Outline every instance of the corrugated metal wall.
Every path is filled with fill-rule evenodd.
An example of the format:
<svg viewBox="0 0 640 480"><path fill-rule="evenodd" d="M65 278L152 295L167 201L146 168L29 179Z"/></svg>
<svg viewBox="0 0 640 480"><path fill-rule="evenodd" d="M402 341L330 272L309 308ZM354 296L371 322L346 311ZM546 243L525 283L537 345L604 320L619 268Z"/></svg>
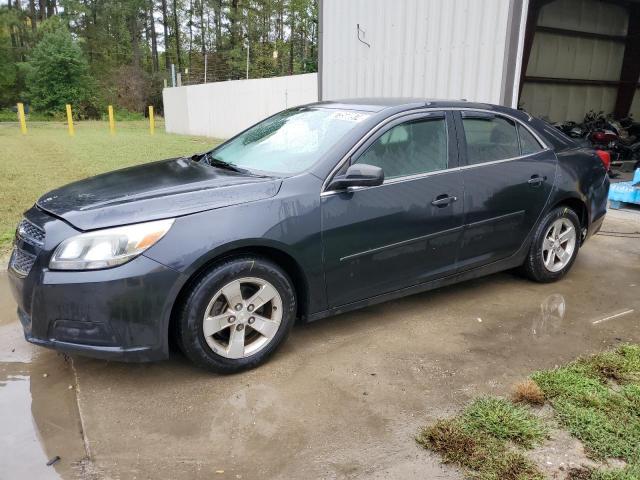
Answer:
<svg viewBox="0 0 640 480"><path fill-rule="evenodd" d="M539 25L605 34L626 36L628 22L626 9L611 2L605 2L594 0L557 0L543 7L539 19Z"/></svg>
<svg viewBox="0 0 640 480"><path fill-rule="evenodd" d="M607 80L616 81L620 78L620 74L624 52L624 43L606 39L580 38L545 32L536 32L526 76L593 80ZM612 112L616 98L616 86L592 86L525 82L519 104L533 114L547 117L554 121L574 120L581 121L585 113L591 109L608 113ZM538 22L539 26L551 27L595 33L625 36L627 31L628 15L626 9L617 5L594 0L556 0L542 8Z"/></svg>
<svg viewBox="0 0 640 480"><path fill-rule="evenodd" d="M321 70L323 99L371 96L410 96L472 100L500 103L510 0L322 0L323 21ZM361 37L370 47L358 40L357 24L362 28Z"/></svg>
<svg viewBox="0 0 640 480"><path fill-rule="evenodd" d="M636 90L630 112L634 117L636 121L640 120L640 88L636 89Z"/></svg>

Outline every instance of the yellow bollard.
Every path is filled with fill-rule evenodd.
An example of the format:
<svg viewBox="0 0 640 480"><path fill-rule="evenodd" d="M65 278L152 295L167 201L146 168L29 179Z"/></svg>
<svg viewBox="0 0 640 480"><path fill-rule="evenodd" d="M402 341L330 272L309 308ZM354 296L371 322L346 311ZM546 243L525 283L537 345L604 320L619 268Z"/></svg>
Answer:
<svg viewBox="0 0 640 480"><path fill-rule="evenodd" d="M113 134L115 133L115 125L113 109L112 105L109 105L108 108L109 123L110 133Z"/></svg>
<svg viewBox="0 0 640 480"><path fill-rule="evenodd" d="M149 106L148 108L149 116L149 123L150 135L154 135L155 126L154 111L153 106Z"/></svg>
<svg viewBox="0 0 640 480"><path fill-rule="evenodd" d="M21 132L24 136L25 135L27 134L27 130L23 103L17 103L18 114L20 125Z"/></svg>
<svg viewBox="0 0 640 480"><path fill-rule="evenodd" d="M67 115L68 127L69 134L70 136L74 136L75 132L72 116L71 104L66 104L66 111Z"/></svg>

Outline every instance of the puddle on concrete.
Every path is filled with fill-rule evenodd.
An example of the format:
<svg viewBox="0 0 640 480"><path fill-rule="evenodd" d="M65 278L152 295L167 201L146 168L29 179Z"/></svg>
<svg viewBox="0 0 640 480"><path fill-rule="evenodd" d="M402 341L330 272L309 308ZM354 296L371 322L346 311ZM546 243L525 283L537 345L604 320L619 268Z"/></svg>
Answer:
<svg viewBox="0 0 640 480"><path fill-rule="evenodd" d="M0 424L4 433L0 437L0 461L4 474L11 478L19 478L56 479L60 478L53 467L46 466L47 457L39 438L39 433L31 418L31 404L30 379L28 375L0 374L0 416Z"/></svg>
<svg viewBox="0 0 640 480"><path fill-rule="evenodd" d="M531 329L532 335L540 337L540 336L551 335L561 330L566 312L566 302L564 296L558 293L555 293L546 297L540 304L540 313L534 316Z"/></svg>
<svg viewBox="0 0 640 480"><path fill-rule="evenodd" d="M85 455L81 431L81 424L76 402L74 377L71 365L65 358L53 352L37 349L25 342L20 326L15 317L15 304L8 294L6 272L0 272L0 477L4 479L40 479L44 480L77 478L75 466ZM46 466L47 461L57 455L62 459L53 466Z"/></svg>

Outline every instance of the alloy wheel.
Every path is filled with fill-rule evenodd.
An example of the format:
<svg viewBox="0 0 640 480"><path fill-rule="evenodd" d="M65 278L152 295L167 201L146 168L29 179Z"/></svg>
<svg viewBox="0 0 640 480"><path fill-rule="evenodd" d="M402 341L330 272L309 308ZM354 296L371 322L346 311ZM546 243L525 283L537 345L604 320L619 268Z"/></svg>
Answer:
<svg viewBox="0 0 640 480"><path fill-rule="evenodd" d="M228 283L224 286L213 296L206 309L203 320L203 331L206 342L214 352L226 358L233 359L245 358L252 355L265 348L275 336L279 329L282 319L283 306L281 296L273 285L264 279L249 277L243 277Z"/></svg>
<svg viewBox="0 0 640 480"><path fill-rule="evenodd" d="M542 251L543 263L546 269L551 272L558 272L567 266L571 260L577 244L577 236L575 227L569 219L565 218L559 218L553 222L546 232L544 238L542 246Z"/></svg>

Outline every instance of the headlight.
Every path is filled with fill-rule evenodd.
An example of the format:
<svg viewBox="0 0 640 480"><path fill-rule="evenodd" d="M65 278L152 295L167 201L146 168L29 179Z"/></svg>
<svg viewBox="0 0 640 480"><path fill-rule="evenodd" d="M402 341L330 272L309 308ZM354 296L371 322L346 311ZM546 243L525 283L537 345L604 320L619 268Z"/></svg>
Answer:
<svg viewBox="0 0 640 480"><path fill-rule="evenodd" d="M120 227L105 229L78 235L63 241L56 249L50 261L49 268L59 270L85 270L109 268L123 264L137 256L156 243L167 233L174 222L174 218Z"/></svg>

